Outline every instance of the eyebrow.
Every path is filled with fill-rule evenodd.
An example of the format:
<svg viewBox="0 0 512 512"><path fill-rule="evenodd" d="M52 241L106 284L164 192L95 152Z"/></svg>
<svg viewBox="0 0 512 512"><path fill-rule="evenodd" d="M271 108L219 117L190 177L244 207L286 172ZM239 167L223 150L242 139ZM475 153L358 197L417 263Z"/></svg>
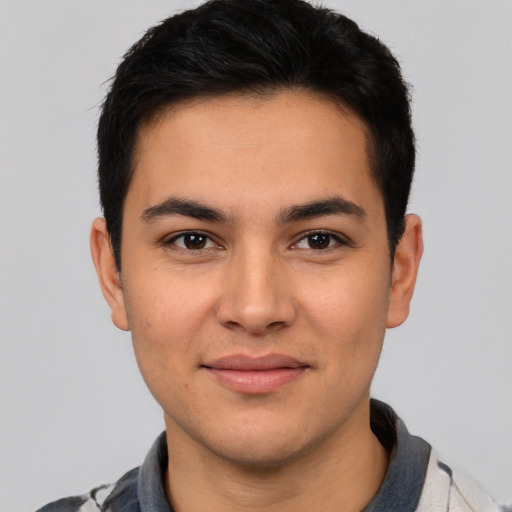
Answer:
<svg viewBox="0 0 512 512"><path fill-rule="evenodd" d="M367 217L367 213L360 205L338 196L325 199L312 201L304 204L290 206L283 209L277 218L277 223L281 224L314 218L326 215L340 214L353 216L363 220ZM200 220L227 223L228 218L221 210L190 199L171 197L162 202L144 210L140 218L142 222L149 224L159 218L176 215L191 217Z"/></svg>
<svg viewBox="0 0 512 512"><path fill-rule="evenodd" d="M368 216L363 207L353 202L338 196L334 196L323 200L316 200L300 205L293 205L282 210L276 221L280 224L310 219L326 215L340 214L353 216L363 221Z"/></svg>
<svg viewBox="0 0 512 512"><path fill-rule="evenodd" d="M177 215L191 217L200 220L222 222L227 222L227 217L223 212L215 208L205 205L198 201L181 198L171 197L160 203L144 210L140 218L145 223L150 223L162 217Z"/></svg>

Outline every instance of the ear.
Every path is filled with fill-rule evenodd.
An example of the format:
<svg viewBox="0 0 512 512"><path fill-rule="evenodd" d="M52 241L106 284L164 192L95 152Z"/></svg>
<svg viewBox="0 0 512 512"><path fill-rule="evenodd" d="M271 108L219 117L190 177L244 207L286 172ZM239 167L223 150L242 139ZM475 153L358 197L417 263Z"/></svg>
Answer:
<svg viewBox="0 0 512 512"><path fill-rule="evenodd" d="M112 320L116 327L125 331L129 330L129 324L125 306L120 274L117 268L110 240L110 236L106 227L106 223L104 218L98 218L93 221L90 238L91 253L103 295L111 308Z"/></svg>
<svg viewBox="0 0 512 512"><path fill-rule="evenodd" d="M405 321L409 313L409 308L413 293L420 261L423 251L422 227L421 220L417 215L409 214L405 220L405 230L403 235L396 248L393 265L389 307L387 318L387 327L390 328L400 325Z"/></svg>

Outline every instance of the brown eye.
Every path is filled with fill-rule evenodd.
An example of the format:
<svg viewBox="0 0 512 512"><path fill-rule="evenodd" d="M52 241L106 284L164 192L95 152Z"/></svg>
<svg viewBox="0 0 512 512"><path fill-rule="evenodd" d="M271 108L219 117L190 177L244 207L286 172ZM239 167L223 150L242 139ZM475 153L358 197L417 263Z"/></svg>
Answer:
<svg viewBox="0 0 512 512"><path fill-rule="evenodd" d="M318 233L307 236L307 240L309 248L318 250L319 249L325 249L329 247L331 243L331 236L326 233Z"/></svg>
<svg viewBox="0 0 512 512"><path fill-rule="evenodd" d="M183 249L192 250L199 250L213 248L217 246L208 236L202 233L198 232L191 232L185 233L175 237L167 243L174 245Z"/></svg>
<svg viewBox="0 0 512 512"><path fill-rule="evenodd" d="M199 234L189 234L183 236L183 241L185 248L193 250L202 249L206 246L207 238L206 236Z"/></svg>
<svg viewBox="0 0 512 512"><path fill-rule="evenodd" d="M293 246L294 249L311 250L320 251L333 248L337 246L343 246L347 244L341 237L333 233L327 232L319 231L317 232L311 232L307 234L296 243Z"/></svg>

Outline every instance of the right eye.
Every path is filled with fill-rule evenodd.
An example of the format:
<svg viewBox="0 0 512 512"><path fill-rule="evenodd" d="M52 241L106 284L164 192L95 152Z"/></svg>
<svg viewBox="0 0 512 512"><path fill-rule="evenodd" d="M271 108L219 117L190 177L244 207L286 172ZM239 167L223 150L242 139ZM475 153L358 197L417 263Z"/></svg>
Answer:
<svg viewBox="0 0 512 512"><path fill-rule="evenodd" d="M180 248L188 250L197 251L205 249L214 248L219 246L205 234L200 232L186 232L176 236L170 239L165 245L174 245Z"/></svg>

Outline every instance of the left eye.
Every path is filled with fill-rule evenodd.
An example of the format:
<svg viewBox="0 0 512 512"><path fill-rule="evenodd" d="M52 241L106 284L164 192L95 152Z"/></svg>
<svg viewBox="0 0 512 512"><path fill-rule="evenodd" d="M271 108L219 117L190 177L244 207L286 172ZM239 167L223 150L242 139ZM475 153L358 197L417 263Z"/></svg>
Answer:
<svg viewBox="0 0 512 512"><path fill-rule="evenodd" d="M334 246L343 244L343 241L337 236L330 233L317 232L309 234L298 241L294 246L295 248L302 249L324 250L330 248Z"/></svg>
<svg viewBox="0 0 512 512"><path fill-rule="evenodd" d="M184 249L191 250L199 250L217 247L217 246L207 235L200 233L196 233L192 232L182 234L171 239L168 243L172 244Z"/></svg>

